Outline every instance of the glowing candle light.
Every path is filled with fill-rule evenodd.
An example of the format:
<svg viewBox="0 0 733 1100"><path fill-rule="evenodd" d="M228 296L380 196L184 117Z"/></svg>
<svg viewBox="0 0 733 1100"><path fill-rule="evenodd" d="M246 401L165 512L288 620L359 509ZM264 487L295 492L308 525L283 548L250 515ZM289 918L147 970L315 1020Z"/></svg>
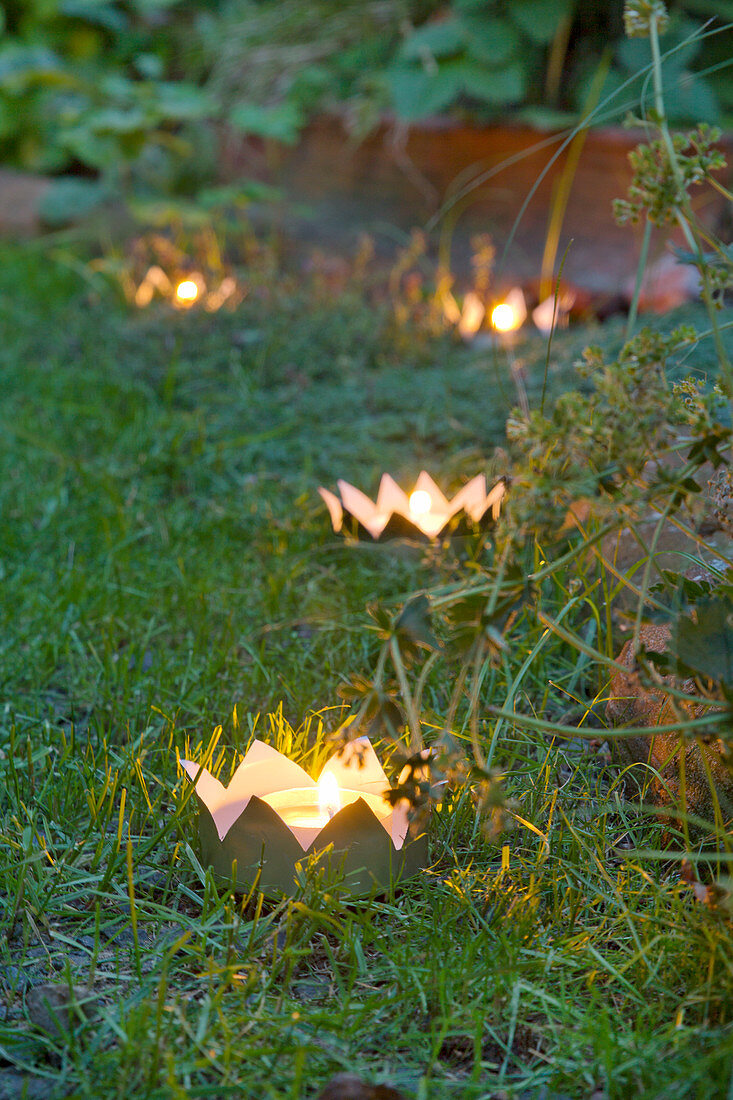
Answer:
<svg viewBox="0 0 733 1100"><path fill-rule="evenodd" d="M414 490L409 497L409 509L415 515L425 515L431 510L432 502L430 494L424 490Z"/></svg>
<svg viewBox="0 0 733 1100"><path fill-rule="evenodd" d="M263 795L263 801L273 808L305 849L313 843L320 832L343 806L348 806L360 798L364 799L379 820L386 819L391 812L391 807L381 797L366 792L339 788L336 777L331 772L325 772L321 776L317 786L292 788Z"/></svg>
<svg viewBox="0 0 733 1100"><path fill-rule="evenodd" d="M505 334L513 332L521 326L526 316L526 305L523 293L520 288L515 288L510 291L505 300L494 306L490 318L492 327L498 332Z"/></svg>
<svg viewBox="0 0 733 1100"><path fill-rule="evenodd" d="M232 306L237 304L244 295L244 290L239 285L233 276L227 275L218 282L214 281L213 286L207 286L206 277L199 271L192 271L188 277L184 278L171 279L159 265L151 265L137 288L131 282L126 289L129 298L140 308L150 305L156 293L179 309L186 310L195 305L203 308L209 312L216 312L227 303Z"/></svg>
<svg viewBox="0 0 733 1100"><path fill-rule="evenodd" d="M315 830L316 833L326 825L341 807L341 795L336 778L330 773L325 773L321 778L317 787L292 788L267 795L263 799L277 811L287 825L294 830Z"/></svg>
<svg viewBox="0 0 733 1100"><path fill-rule="evenodd" d="M493 327L501 332L511 331L516 325L516 320L514 311L510 305L506 303L499 303L493 310L491 316L491 322Z"/></svg>
<svg viewBox="0 0 733 1100"><path fill-rule="evenodd" d="M318 802L321 815L330 820L341 807L341 801L339 788L337 778L330 772L324 772L321 776L318 783Z"/></svg>
<svg viewBox="0 0 733 1100"><path fill-rule="evenodd" d="M176 296L179 301L183 303L191 303L195 301L199 294L199 289L195 281L191 280L183 280L176 286Z"/></svg>

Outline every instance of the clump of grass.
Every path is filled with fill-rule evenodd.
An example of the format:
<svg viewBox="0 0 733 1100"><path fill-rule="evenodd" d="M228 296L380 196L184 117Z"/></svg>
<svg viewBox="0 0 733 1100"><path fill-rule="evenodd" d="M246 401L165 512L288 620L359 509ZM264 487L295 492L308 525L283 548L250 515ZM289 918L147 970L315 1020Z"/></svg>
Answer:
<svg viewBox="0 0 733 1100"><path fill-rule="evenodd" d="M22 281L30 290L13 311L12 337L0 351L5 389L2 444L3 704L0 713L2 862L2 1070L41 1079L50 1095L314 1095L334 1071L349 1069L417 1095L479 1097L491 1091L636 1094L716 1095L727 1063L730 935L724 909L701 906L674 866L630 856L628 844L659 851L663 825L643 820L621 796L617 774L603 758L514 722L504 722L491 757L507 799L504 835L490 839L468 789L448 793L431 826L431 869L396 898L350 902L306 877L290 900L277 905L222 887L198 861L194 803L185 797L175 758L222 726L219 744L231 764L253 731L290 736L314 708L331 707L294 748L317 753L343 716L336 690L352 671L375 666L379 632L365 628L363 605L378 598L398 609L407 593L438 582L449 586L488 551L466 542L444 558L412 547L348 547L333 538L314 489L341 473L372 490L385 466L407 478L423 465L470 474L501 440L502 406L477 407L477 386L486 384L486 361L468 349L440 344L411 362L373 335L373 308L291 301L286 315L243 308L231 316L131 315L108 298L95 303L63 266L42 263L32 251L5 250L0 272L5 288ZM520 616L504 666L488 669L487 696L540 710L551 680L581 698L590 675L588 663ZM80 990L72 1032L44 1034L28 1018L28 992L44 983ZM426 712L444 718L451 685L436 666L424 685ZM538 400L546 354L540 342L526 350L530 389ZM584 337L570 332L556 338L557 364L572 358ZM543 580L553 617L572 577ZM495 729L483 715L478 729L488 758ZM620 336L613 327L597 336L612 345Z"/></svg>

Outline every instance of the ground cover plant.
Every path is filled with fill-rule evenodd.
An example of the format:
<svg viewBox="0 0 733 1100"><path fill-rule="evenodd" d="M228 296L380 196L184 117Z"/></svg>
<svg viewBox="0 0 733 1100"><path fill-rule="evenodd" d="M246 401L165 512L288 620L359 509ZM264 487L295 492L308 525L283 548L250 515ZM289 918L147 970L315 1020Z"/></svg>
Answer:
<svg viewBox="0 0 733 1100"><path fill-rule="evenodd" d="M1 412L0 874L2 882L0 1081L8 1096L317 1096L333 1073L345 1069L418 1097L726 1097L733 1069L730 835L722 800L693 815L681 801L663 816L645 804L647 765L618 766L604 708L616 647L654 616L675 626L665 669L645 657L648 682L670 668L696 680L692 690L669 689L679 738L730 744L730 564L696 524L695 501L710 462L723 523L732 339L717 305L731 271L725 247L700 233L686 195L693 176L715 172L713 156L670 134L657 78L654 126L625 217L676 217L688 236L685 260L700 268L704 300L640 333L635 318L503 349L466 346L352 284L333 296L319 280L296 284L273 269L232 312L178 311L163 301L136 312L69 246L4 248L0 266ZM301 868L293 898L277 903L214 880L197 856L195 809L176 760L213 751L224 776L256 733L315 768L349 709L368 726L394 775L423 740L439 748L433 773L449 776L430 823L430 866L400 893L357 901L313 868ZM424 465L451 490L476 472L513 476L506 513L489 538L476 533L438 545L349 543L332 536L316 487L342 476L372 492L385 468L407 484ZM718 552L702 582L683 577L691 550L674 569L656 570L654 552L666 519L693 531L693 545ZM631 32L649 34L654 53L663 5L629 4ZM607 540L625 528L640 542L632 567L624 567ZM527 407L512 410L518 377ZM679 473L662 459L682 454Z"/></svg>

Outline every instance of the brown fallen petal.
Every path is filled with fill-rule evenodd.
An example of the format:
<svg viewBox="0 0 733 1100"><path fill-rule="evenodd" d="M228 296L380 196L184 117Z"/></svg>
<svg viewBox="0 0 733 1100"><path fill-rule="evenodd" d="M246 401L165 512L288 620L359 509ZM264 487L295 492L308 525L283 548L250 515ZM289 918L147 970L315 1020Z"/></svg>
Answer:
<svg viewBox="0 0 733 1100"><path fill-rule="evenodd" d="M389 1086L382 1084L373 1086L352 1073L340 1073L331 1078L319 1095L318 1100L406 1100L405 1095Z"/></svg>

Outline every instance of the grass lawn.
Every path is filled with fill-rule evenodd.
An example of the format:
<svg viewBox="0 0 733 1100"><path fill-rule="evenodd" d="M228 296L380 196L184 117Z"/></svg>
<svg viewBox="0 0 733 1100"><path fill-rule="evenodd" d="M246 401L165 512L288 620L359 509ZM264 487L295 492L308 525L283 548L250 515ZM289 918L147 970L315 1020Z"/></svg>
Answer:
<svg viewBox="0 0 733 1100"><path fill-rule="evenodd" d="M430 867L397 896L355 902L305 876L293 899L277 904L226 889L198 864L194 801L186 801L176 753L199 753L219 724L228 763L244 750L255 728L265 738L288 729L266 716L279 708L295 729L307 721L316 752L343 716L336 689L353 674L372 671L381 645L366 604L399 605L409 594L451 579L461 562L417 547L351 546L333 536L316 488L344 477L372 493L385 469L407 485L424 465L450 489L478 471L502 473L503 423L515 395L504 358L391 326L388 307L368 306L354 289L335 301L308 292L248 297L235 313L132 312L35 248L3 248L0 273L0 1097L316 1097L333 1073L349 1070L417 1097L730 1098L733 1094L733 939L729 914L698 903L675 862L638 854L660 846L662 827L626 798L605 746L551 739L531 730L504 730L495 757L513 802L514 829L493 840L482 829L467 791L449 793L430 826ZM559 643L545 646L522 683L522 710L541 709L550 683L567 685L570 722L603 686L603 672L574 665ZM617 348L623 327L613 322L602 330L558 334L550 363L551 392L576 383L571 364L589 340ZM509 681L540 637L526 624L513 640L509 663L486 687L486 702L504 703ZM84 1010L37 1028L43 983L75 987ZM547 348L539 338L519 349L531 406L538 403ZM439 721L450 688L434 676L426 693L426 721ZM709 349L701 344L684 368L710 370Z"/></svg>

